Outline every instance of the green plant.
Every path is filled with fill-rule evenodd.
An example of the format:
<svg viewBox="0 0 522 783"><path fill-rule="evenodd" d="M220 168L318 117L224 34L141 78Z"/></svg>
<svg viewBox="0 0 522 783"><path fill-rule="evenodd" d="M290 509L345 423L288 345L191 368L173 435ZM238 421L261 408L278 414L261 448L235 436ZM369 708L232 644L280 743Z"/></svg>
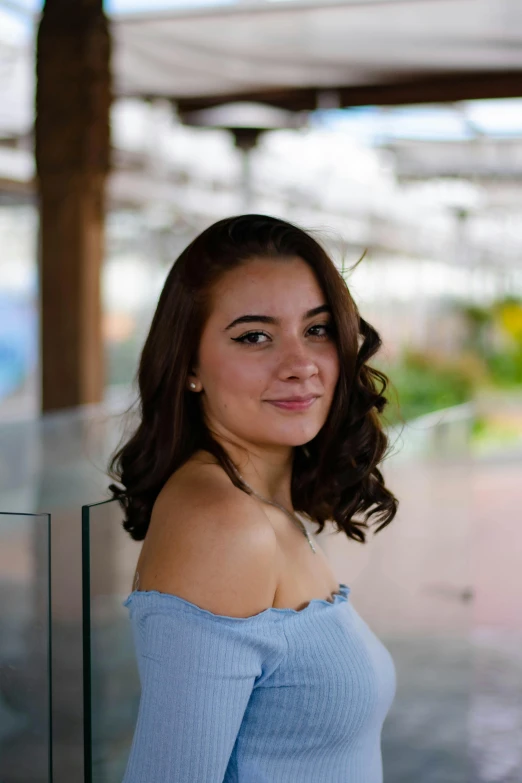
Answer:
<svg viewBox="0 0 522 783"><path fill-rule="evenodd" d="M385 414L388 421L393 424L399 421L406 421L436 410L463 403L472 398L476 384L477 370L464 362L460 363L456 360L450 360L434 352L423 353L417 350L405 349L397 363L383 368L391 382L387 394L389 401Z"/></svg>
<svg viewBox="0 0 522 783"><path fill-rule="evenodd" d="M486 360L493 382L498 386L502 388L510 388L522 385L522 343L502 351L497 351L489 356Z"/></svg>

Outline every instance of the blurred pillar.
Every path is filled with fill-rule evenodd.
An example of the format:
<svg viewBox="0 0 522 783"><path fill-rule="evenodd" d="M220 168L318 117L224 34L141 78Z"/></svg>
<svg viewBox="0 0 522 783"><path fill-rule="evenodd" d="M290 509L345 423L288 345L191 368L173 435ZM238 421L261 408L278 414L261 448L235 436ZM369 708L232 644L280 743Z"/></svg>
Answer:
<svg viewBox="0 0 522 783"><path fill-rule="evenodd" d="M35 147L40 215L39 267L41 296L41 332L42 412L102 401L104 385L104 361L102 337L100 278L104 241L104 186L110 158L110 140L109 117L111 98L110 60L110 35L101 0L46 0L37 37Z"/></svg>

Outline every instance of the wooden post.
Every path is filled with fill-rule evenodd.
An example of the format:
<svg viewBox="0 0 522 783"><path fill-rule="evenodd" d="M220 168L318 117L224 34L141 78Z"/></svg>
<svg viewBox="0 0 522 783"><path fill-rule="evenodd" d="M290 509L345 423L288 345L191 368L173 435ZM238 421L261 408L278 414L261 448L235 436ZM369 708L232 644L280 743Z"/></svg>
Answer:
<svg viewBox="0 0 522 783"><path fill-rule="evenodd" d="M46 0L37 38L35 149L40 216L40 237L39 260L41 306L42 412L100 402L103 396L104 374L100 273L104 250L104 188L110 162L110 134L109 117L111 98L110 57L110 35L101 0Z"/></svg>

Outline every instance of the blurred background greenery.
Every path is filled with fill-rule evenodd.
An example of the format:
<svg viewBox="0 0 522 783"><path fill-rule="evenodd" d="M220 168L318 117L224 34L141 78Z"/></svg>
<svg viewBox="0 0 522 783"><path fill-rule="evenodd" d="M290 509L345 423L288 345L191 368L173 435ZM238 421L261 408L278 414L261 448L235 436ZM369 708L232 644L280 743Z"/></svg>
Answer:
<svg viewBox="0 0 522 783"><path fill-rule="evenodd" d="M418 350L405 345L393 362L380 357L373 365L388 375L390 382L387 392L389 403L386 409L386 421L393 425L404 423L433 412L470 402L477 403L471 426L471 445L479 450L491 446L513 443L522 440L522 419L520 408L511 404L519 400L522 387L522 299L510 296L494 301L487 307L465 304L455 304L454 308L465 324L465 337L449 354L439 350Z"/></svg>

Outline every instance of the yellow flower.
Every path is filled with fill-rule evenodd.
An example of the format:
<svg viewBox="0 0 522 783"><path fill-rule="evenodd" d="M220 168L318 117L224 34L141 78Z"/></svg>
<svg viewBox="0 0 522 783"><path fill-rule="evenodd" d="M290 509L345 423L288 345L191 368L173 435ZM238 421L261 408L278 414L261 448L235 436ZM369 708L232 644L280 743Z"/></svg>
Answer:
<svg viewBox="0 0 522 783"><path fill-rule="evenodd" d="M500 308L498 315L502 328L511 336L516 339L522 339L522 305L515 303L507 303Z"/></svg>

